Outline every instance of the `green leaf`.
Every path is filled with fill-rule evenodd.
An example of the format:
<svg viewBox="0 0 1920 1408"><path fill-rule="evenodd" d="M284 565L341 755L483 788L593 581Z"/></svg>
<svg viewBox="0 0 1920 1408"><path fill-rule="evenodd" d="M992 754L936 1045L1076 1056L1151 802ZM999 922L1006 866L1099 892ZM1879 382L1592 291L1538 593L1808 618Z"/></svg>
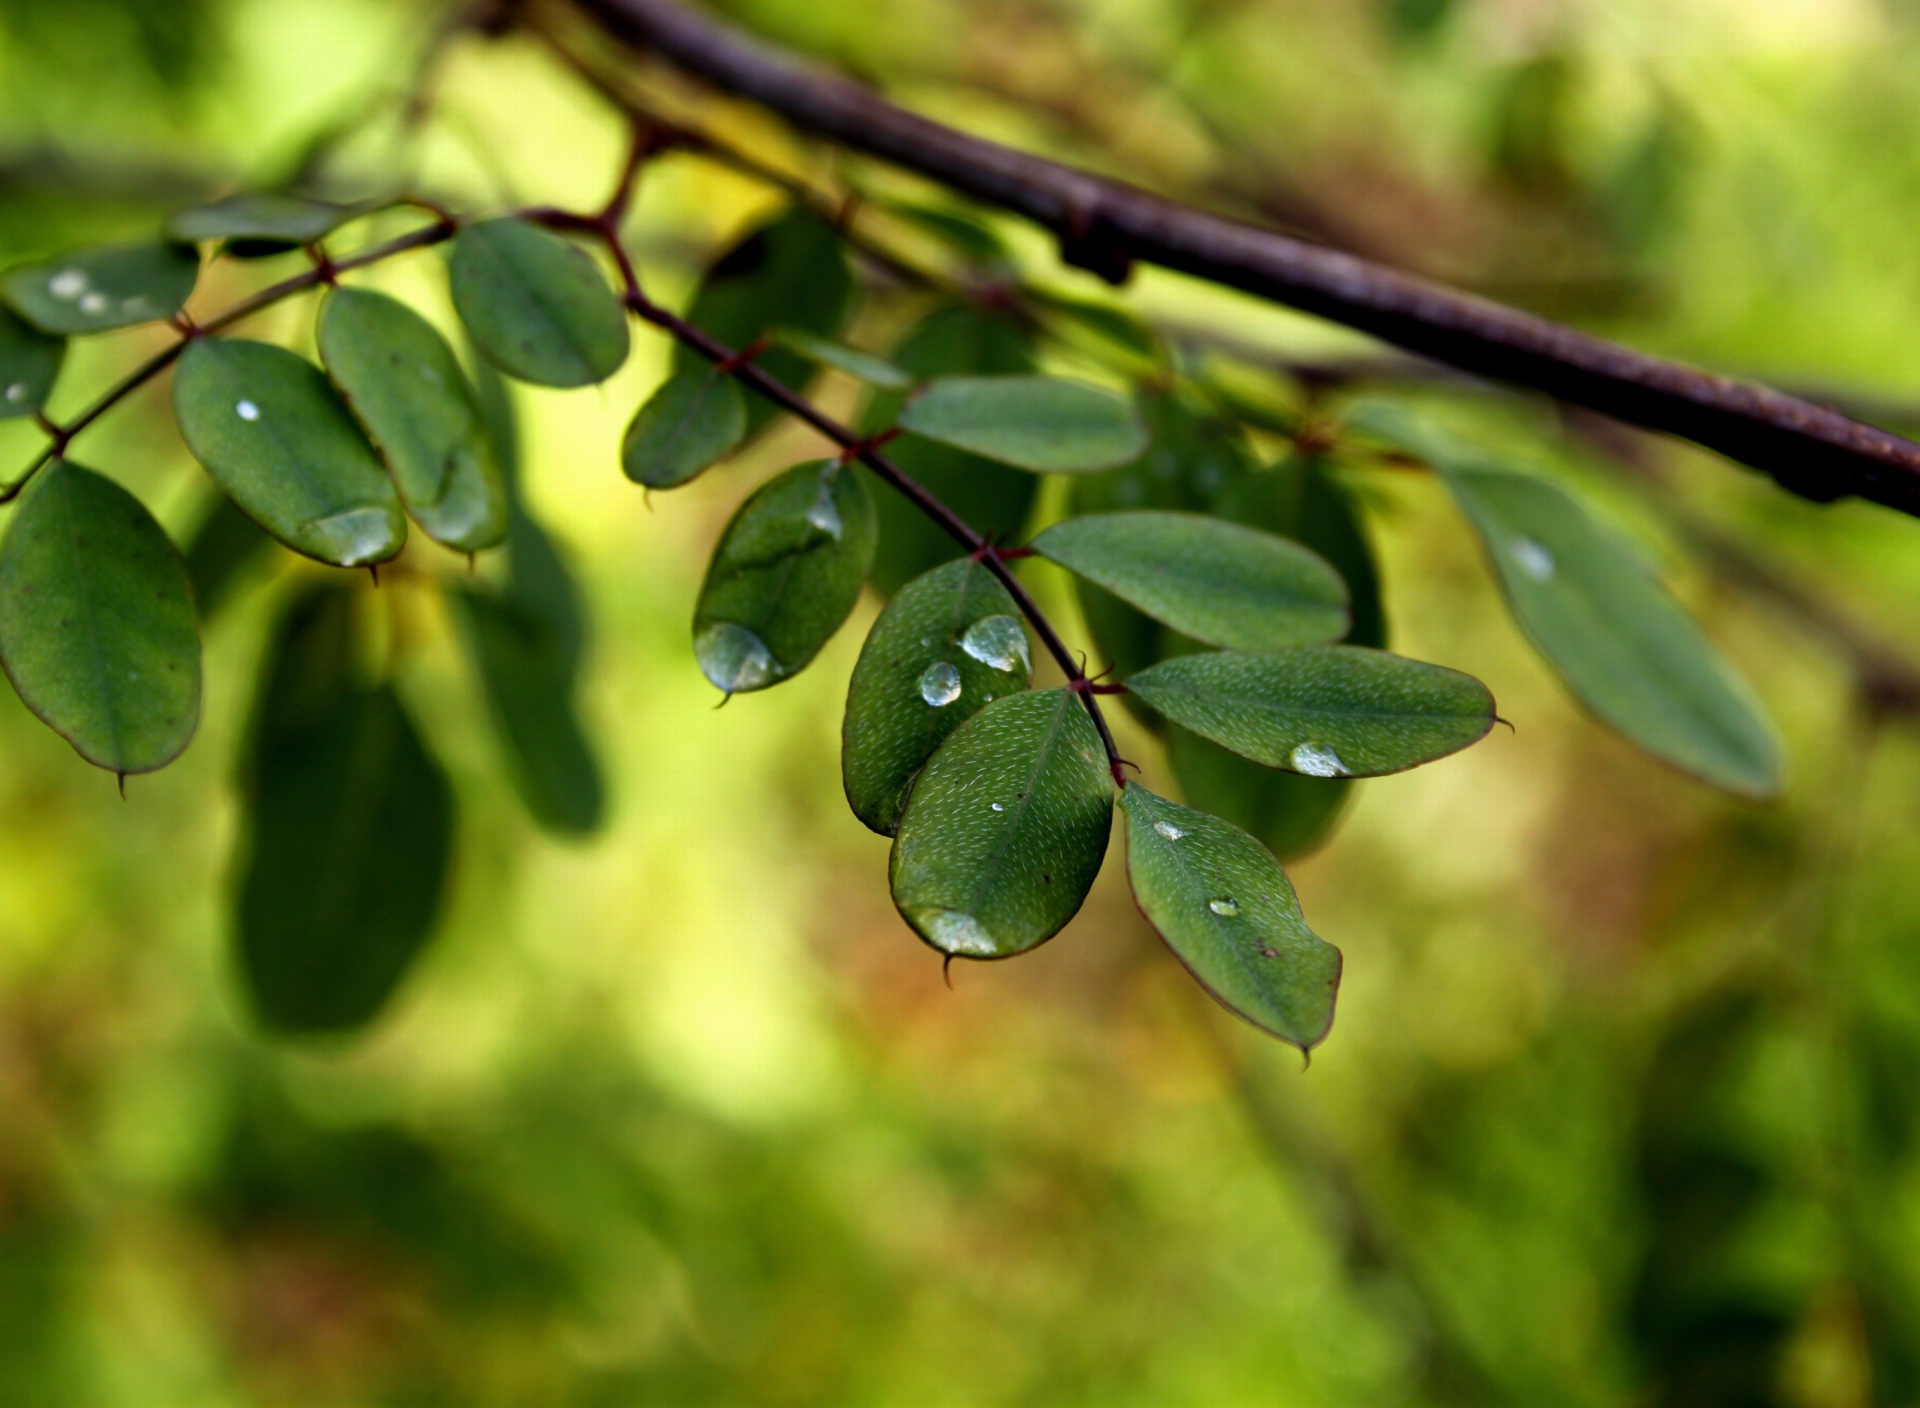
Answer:
<svg viewBox="0 0 1920 1408"><path fill-rule="evenodd" d="M886 447L889 458L984 535L1002 541L1013 540L1024 531L1040 486L1033 476L936 442L908 437ZM1033 369L1032 351L1018 328L1006 320L963 303L936 308L906 332L889 357L918 380L951 373L1019 374ZM873 580L881 592L890 594L929 569L962 554L964 549L901 495L871 479L881 533ZM890 392L875 397L861 418L863 433L875 433L894 424L905 397Z"/></svg>
<svg viewBox="0 0 1920 1408"><path fill-rule="evenodd" d="M1171 724L1164 729L1167 760L1186 802L1251 834L1282 861L1310 855L1329 840L1353 796L1357 781L1348 777L1325 778L1259 766L1189 730Z"/></svg>
<svg viewBox="0 0 1920 1408"><path fill-rule="evenodd" d="M623 469L630 481L659 490L683 485L734 451L746 436L746 402L734 378L705 365L674 372L639 409L625 435L622 452Z"/></svg>
<svg viewBox="0 0 1920 1408"><path fill-rule="evenodd" d="M1036 473L1093 471L1109 468L1135 458L1147 447L1146 433L1124 398L1103 389L1080 383L1039 376L949 376L931 382L906 402L898 423L915 434Z"/></svg>
<svg viewBox="0 0 1920 1408"><path fill-rule="evenodd" d="M175 241L190 243L229 240L244 244L291 248L313 243L369 210L367 205L344 205L275 192L238 193L173 215L167 223L167 234Z"/></svg>
<svg viewBox="0 0 1920 1408"><path fill-rule="evenodd" d="M1030 291L1027 296L1060 321L1082 328L1101 340L1147 362L1160 362L1163 358L1162 346L1152 330L1124 309L1111 304L1100 303L1044 292Z"/></svg>
<svg viewBox="0 0 1920 1408"><path fill-rule="evenodd" d="M1011 252L997 234L985 223L955 209L881 197L874 202L890 213L932 235L974 264L1012 268L1014 260Z"/></svg>
<svg viewBox="0 0 1920 1408"><path fill-rule="evenodd" d="M95 333L173 317L194 290L199 270L199 253L190 245L148 242L86 249L57 260L12 270L0 282L0 292L18 313L44 332L62 336Z"/></svg>
<svg viewBox="0 0 1920 1408"><path fill-rule="evenodd" d="M1272 856L1252 836L1214 817L1163 799L1130 782L1120 803L1127 819L1129 878L1141 910L1189 972L1221 1005L1258 1027L1307 1051L1324 1039L1331 1025L1342 966L1341 953L1308 929L1291 884Z"/></svg>
<svg viewBox="0 0 1920 1408"><path fill-rule="evenodd" d="M840 235L831 224L805 209L794 206L747 235L710 267L687 313L687 319L736 352L777 328L788 328L830 339L839 333L853 308L855 285ZM803 390L813 375L809 357L776 346L756 358L755 365L775 380L795 391ZM762 396L748 396L748 434L758 434L779 410ZM674 369L680 371L706 365L700 355L684 345L675 345Z"/></svg>
<svg viewBox="0 0 1920 1408"><path fill-rule="evenodd" d="M1388 640L1378 568L1354 503L1319 456L1296 456L1269 469L1240 478L1218 496L1215 511L1220 518L1288 538L1305 546L1334 568L1349 590L1351 625L1343 640L1350 644L1384 649Z"/></svg>
<svg viewBox="0 0 1920 1408"><path fill-rule="evenodd" d="M957 727L992 701L1028 687L1032 672L1029 644L1014 602L1002 584L981 564L962 559L939 567L907 584L890 602L870 632L852 676L843 730L843 783L852 810L870 829L892 836L912 777Z"/></svg>
<svg viewBox="0 0 1920 1408"><path fill-rule="evenodd" d="M172 388L176 418L189 450L236 503L273 536L297 552L336 566L360 566L387 560L399 552L407 536L405 513L373 447L322 372L295 353L263 343L237 339L202 338L193 342L180 359Z"/></svg>
<svg viewBox="0 0 1920 1408"><path fill-rule="evenodd" d="M900 912L928 945L951 956L981 959L1005 958L1034 948L1054 935L1078 912L1100 868L1109 838L1113 788L1100 740L1081 702L1070 690L1015 693L986 707L951 734L915 780L899 825L890 863L891 893Z"/></svg>
<svg viewBox="0 0 1920 1408"><path fill-rule="evenodd" d="M1033 539L1036 552L1086 578L1196 640L1227 647L1255 650L1325 642L1340 638L1349 626L1346 588L1332 568L1310 551L1280 537L1198 514L1142 510L1070 518L1052 526Z"/></svg>
<svg viewBox="0 0 1920 1408"><path fill-rule="evenodd" d="M201 685L200 644L186 569L171 541L139 501L109 479L58 458L47 465L24 497L0 547L0 662L25 704L91 763L124 776L164 767L184 750L198 723Z"/></svg>
<svg viewBox="0 0 1920 1408"><path fill-rule="evenodd" d="M365 1025L384 1007L432 933L447 878L453 843L454 801L446 775L425 748L391 686L367 687L354 674L360 652L351 592L328 584L298 599L277 631L255 717L245 800L245 868L236 905L240 968L253 1006L262 1023L279 1031L310 1034L342 1032Z"/></svg>
<svg viewBox="0 0 1920 1408"><path fill-rule="evenodd" d="M727 526L710 563L694 617L694 649L703 671L714 685L728 694L764 689L798 673L839 628L855 604L873 556L876 529L870 498L859 478L831 461L799 464L768 482L747 499Z"/></svg>
<svg viewBox="0 0 1920 1408"><path fill-rule="evenodd" d="M529 812L547 829L567 834L587 834L599 828L604 816L604 786L601 773L575 711L573 696L573 662L537 619L477 589L450 592L469 655L479 676L515 786Z"/></svg>
<svg viewBox="0 0 1920 1408"><path fill-rule="evenodd" d="M503 480L493 458L477 400L451 347L433 326L409 307L381 293L341 288L328 294L318 321L318 348L327 371L379 452L407 510L431 538L456 550L473 553L502 543L507 532L507 504Z"/></svg>
<svg viewBox="0 0 1920 1408"><path fill-rule="evenodd" d="M1783 758L1778 740L1752 691L1630 546L1594 521L1580 504L1556 485L1526 475L1446 464L1442 475L1487 547L1508 602L1526 634L1585 708L1650 753L1720 788L1752 799L1776 796L1782 785Z"/></svg>
<svg viewBox="0 0 1920 1408"><path fill-rule="evenodd" d="M201 623L210 623L225 603L238 581L259 557L273 545L273 539L239 509L225 494L215 489L211 496L213 503L198 524L183 554Z"/></svg>
<svg viewBox="0 0 1920 1408"><path fill-rule="evenodd" d="M456 237L450 261L450 281L455 308L482 353L510 375L537 384L570 389L603 381L620 368L629 353L630 341L625 308L590 255L565 240L522 219L507 217L468 226Z"/></svg>
<svg viewBox="0 0 1920 1408"><path fill-rule="evenodd" d="M778 328L770 335L777 345L791 349L813 362L836 369L854 378L884 389L905 390L916 384L912 374L882 358L837 341L794 328Z"/></svg>
<svg viewBox="0 0 1920 1408"><path fill-rule="evenodd" d="M1449 755L1485 737L1494 719L1494 700L1480 681L1454 670L1360 647L1321 646L1267 653L1212 652L1172 658L1129 679L1128 687L1165 717L1259 763L1317 777L1372 776L1400 771Z"/></svg>
<svg viewBox="0 0 1920 1408"><path fill-rule="evenodd" d="M0 305L0 420L31 415L43 408L51 392L64 359L66 344L63 339L42 332Z"/></svg>

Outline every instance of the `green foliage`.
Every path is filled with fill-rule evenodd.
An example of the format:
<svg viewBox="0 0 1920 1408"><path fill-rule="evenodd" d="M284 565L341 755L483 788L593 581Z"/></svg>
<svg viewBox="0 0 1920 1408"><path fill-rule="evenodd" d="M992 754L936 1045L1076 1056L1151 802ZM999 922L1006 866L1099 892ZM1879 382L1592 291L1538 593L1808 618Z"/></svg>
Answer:
<svg viewBox="0 0 1920 1408"><path fill-rule="evenodd" d="M899 416L900 427L920 436L1035 473L1098 471L1132 460L1146 448L1146 433L1122 398L1100 388L1053 378L1029 376L947 376L934 380L908 399Z"/></svg>
<svg viewBox="0 0 1920 1408"><path fill-rule="evenodd" d="M265 1025L290 1034L347 1032L370 1021L387 1003L428 939L438 913L452 855L454 806L446 775L425 748L391 684L368 685L361 677L363 652L352 590L328 585L311 589L291 605L277 630L255 716L248 760L246 859L237 908L240 967L254 1010Z"/></svg>
<svg viewBox="0 0 1920 1408"><path fill-rule="evenodd" d="M1129 878L1143 914L1202 986L1227 1008L1265 1030L1306 1050L1323 1040L1331 1025L1341 969L1341 953L1308 929L1290 882L1268 851L1252 837L1221 820L1160 798L1136 783L1128 783L1120 803L1126 816Z"/></svg>
<svg viewBox="0 0 1920 1408"><path fill-rule="evenodd" d="M200 519L183 553L200 621L204 625L212 622L250 567L272 546L273 540L226 495L216 490L210 497L210 506Z"/></svg>
<svg viewBox="0 0 1920 1408"><path fill-rule="evenodd" d="M66 344L63 339L42 332L0 305L0 420L31 415L42 408L51 392L64 359Z"/></svg>
<svg viewBox="0 0 1920 1408"><path fill-rule="evenodd" d="M673 373L643 404L628 427L622 446L622 468L629 479L648 488L663 489L683 485L731 453L747 435L746 401L737 381L708 366L693 366Z"/></svg>
<svg viewBox="0 0 1920 1408"><path fill-rule="evenodd" d="M851 677L842 737L843 784L851 808L865 825L883 835L893 836L912 778L954 730L992 701L1028 687L1032 673L1030 649L1015 603L1002 584L981 563L964 560L941 566L914 580L895 595L871 630Z"/></svg>
<svg viewBox="0 0 1920 1408"><path fill-rule="evenodd" d="M24 702L90 763L125 776L165 766L184 750L198 723L201 691L200 643L186 568L171 542L138 500L107 478L65 460L55 460L36 480L0 541L0 662Z"/></svg>
<svg viewBox="0 0 1920 1408"><path fill-rule="evenodd" d="M898 827L889 868L895 906L925 942L951 957L998 960L1027 951L1050 939L1078 912L1100 868L1108 842L1114 791L1098 736L1074 691L1058 689L1015 693L989 705L950 734L914 782Z"/></svg>
<svg viewBox="0 0 1920 1408"><path fill-rule="evenodd" d="M631 344L626 317L619 300L589 255L560 237L518 218L501 218L467 226L456 237L449 267L452 295L457 312L482 353L511 376L540 385L571 389L604 381L624 364Z"/></svg>
<svg viewBox="0 0 1920 1408"><path fill-rule="evenodd" d="M1070 518L1048 528L1033 541L1036 552L1088 579L1163 623L1206 644L1250 651L1335 641L1349 628L1347 588L1332 568L1310 551L1277 536L1198 514L1141 510Z"/></svg>
<svg viewBox="0 0 1920 1408"><path fill-rule="evenodd" d="M52 261L11 270L0 281L0 294L25 319L46 333L64 336L97 333L169 318L180 311L196 285L200 268L198 252L189 245L151 242L89 249Z"/></svg>
<svg viewBox="0 0 1920 1408"><path fill-rule="evenodd" d="M873 558L876 530L871 501L861 480L835 461L799 464L768 482L747 499L728 524L710 562L694 617L694 651L708 680L727 694L759 690L785 680L806 666L851 613Z"/></svg>
<svg viewBox="0 0 1920 1408"><path fill-rule="evenodd" d="M840 342L795 328L777 328L771 335L773 341L780 346L794 351L820 365L833 368L870 385L889 390L904 390L913 386L915 379L911 373L882 358Z"/></svg>
<svg viewBox="0 0 1920 1408"><path fill-rule="evenodd" d="M281 253L319 240L366 212L366 207L336 204L288 194L265 192L241 192L174 215L167 221L167 234L176 241L191 243L223 241L228 252L244 257Z"/></svg>
<svg viewBox="0 0 1920 1408"><path fill-rule="evenodd" d="M198 339L181 355L173 386L174 411L188 448L236 504L284 545L319 561L341 566L376 564L397 555L406 540L406 516L374 448L321 370L294 353L263 343L239 339Z"/></svg>
<svg viewBox="0 0 1920 1408"><path fill-rule="evenodd" d="M508 531L505 488L491 455L479 409L458 360L440 333L420 315L385 294L340 288L327 295L318 322L318 346L324 366L380 454L409 514L436 542L471 553L500 544Z"/></svg>
<svg viewBox="0 0 1920 1408"><path fill-rule="evenodd" d="M1128 688L1169 719L1259 763L1317 777L1365 777L1400 771L1444 757L1483 738L1494 722L1494 702L1482 683L1460 672L1361 647L1322 646L1267 653L1211 652L1174 657L1130 678Z"/></svg>

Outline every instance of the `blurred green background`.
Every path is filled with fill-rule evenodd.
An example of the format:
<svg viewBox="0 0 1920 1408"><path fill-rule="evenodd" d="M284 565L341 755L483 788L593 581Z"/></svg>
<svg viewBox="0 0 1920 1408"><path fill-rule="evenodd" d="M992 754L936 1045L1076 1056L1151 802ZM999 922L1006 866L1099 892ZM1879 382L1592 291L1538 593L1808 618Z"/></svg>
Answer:
<svg viewBox="0 0 1920 1408"><path fill-rule="evenodd" d="M838 708L872 602L799 681L715 712L686 637L705 552L745 487L808 450L793 432L650 508L616 470L620 430L667 360L650 338L604 391L524 394L528 494L570 552L596 613L585 707L612 785L609 827L582 845L541 837L506 795L481 710L431 603L396 592L404 687L455 779L463 811L455 883L438 939L378 1027L339 1049L265 1040L239 1000L227 944L234 757L274 591L256 581L209 633L207 718L184 760L117 793L8 695L0 703L0 1405L834 1405L1913 1404L1920 1394L1920 748L1900 715L1868 712L1833 632L1704 566L1679 523L1704 521L1803 591L1920 660L1920 527L1875 508L1809 506L1699 453L1640 441L1632 476L1569 448L1559 467L1651 548L1777 717L1795 759L1785 802L1749 809L1674 776L1582 719L1510 626L1461 520L1425 475L1353 472L1384 569L1395 648L1485 678L1516 729L1422 772L1370 782L1331 847L1293 869L1311 923L1347 955L1340 1018L1310 1067L1209 1004L1136 917L1115 864L1069 930L1023 962L941 968L891 912L884 851L839 797ZM1878 0L742 0L735 14L955 122L1308 233L1676 355L1920 420L1920 4ZM288 171L312 135L405 85L437 10L370 0L0 0L0 258L149 231L164 204ZM594 200L619 159L621 125L529 39L457 44L419 160L423 179L468 203ZM679 297L704 258L771 203L759 187L677 156L648 177L636 232L651 284ZM1372 356L1366 345L1290 315L1149 271L1128 294L1150 316L1296 363ZM89 437L85 459L134 488L178 531L205 510L206 492L153 392ZM151 329L94 341L74 356L56 410L72 407L155 344ZM806 170L829 166L749 111L714 118ZM1040 278L1089 297L1100 288L1009 227ZM341 158L373 183L394 159L378 129ZM431 255L393 273L390 287L440 299ZM881 347L901 316L876 302L854 340ZM37 440L8 422L0 452L23 463ZM311 308L291 307L273 329L299 343ZM1535 426L1542 411L1517 402L1481 413ZM1125 750L1163 776L1153 743L1132 733Z"/></svg>

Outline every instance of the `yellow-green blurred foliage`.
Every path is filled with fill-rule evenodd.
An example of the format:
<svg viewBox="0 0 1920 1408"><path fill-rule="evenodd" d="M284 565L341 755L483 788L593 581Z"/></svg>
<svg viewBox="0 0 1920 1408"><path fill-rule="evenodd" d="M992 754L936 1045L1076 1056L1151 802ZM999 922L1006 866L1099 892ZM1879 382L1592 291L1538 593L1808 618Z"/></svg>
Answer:
<svg viewBox="0 0 1920 1408"><path fill-rule="evenodd" d="M716 712L686 637L705 552L745 488L810 448L796 431L649 507L617 471L618 433L666 359L645 332L630 366L601 391L525 394L529 491L588 586L596 627L585 708L613 784L610 825L580 846L540 837L507 795L481 709L428 594L385 586L405 692L431 722L463 807L455 884L438 938L381 1024L343 1050L272 1043L250 1024L227 951L234 757L273 590L256 582L209 633L206 722L184 760L117 793L9 695L0 704L0 1403L8 1405L829 1405L1900 1404L1920 1402L1920 753L1907 723L1864 724L1834 642L1700 567L1654 500L1573 453L1564 473L1649 544L1777 717L1795 760L1785 802L1752 810L1675 777L1581 718L1509 624L1457 514L1424 475L1355 471L1385 568L1395 648L1487 679L1516 728L1422 772L1371 782L1331 848L1294 871L1311 922L1347 955L1339 1020L1311 1066L1212 1007L1136 918L1115 855L1085 914L1031 958L942 972L887 902L884 843L858 827L838 794L838 708L871 602L801 679ZM1920 5L1880 0L740 0L738 18L866 73L936 115L1212 204L1251 212L1671 354L1804 386L1920 405ZM434 10L373 0L0 0L0 253L9 260L150 229L163 201L284 171L311 134L405 83ZM472 41L450 54L420 178L470 205L596 199L619 161L621 126L531 40ZM1920 658L1920 525L1857 504L1817 509L1692 451L1647 443L1662 491ZM668 297L769 198L741 178L677 155L646 177L635 234L650 284ZM1154 318L1289 357L1346 357L1365 345L1294 316L1148 271L1128 296ZM84 441L85 454L184 531L208 501L154 390ZM148 329L78 349L55 410L76 407L159 337ZM727 104L712 119L802 169L828 168L753 112ZM445 311L433 254L376 280ZM1092 297L1099 288L1012 227L1039 278ZM373 182L396 160L378 122L345 163ZM880 347L903 315L878 303L853 336ZM294 306L268 330L301 342L310 308ZM6 462L25 462L35 437L9 422Z"/></svg>

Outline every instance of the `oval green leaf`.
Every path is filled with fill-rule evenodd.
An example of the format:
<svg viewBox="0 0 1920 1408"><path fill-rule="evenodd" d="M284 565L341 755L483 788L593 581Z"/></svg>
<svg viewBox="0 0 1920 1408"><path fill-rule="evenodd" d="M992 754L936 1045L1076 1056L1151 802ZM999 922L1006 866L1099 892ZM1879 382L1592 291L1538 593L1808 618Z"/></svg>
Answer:
<svg viewBox="0 0 1920 1408"><path fill-rule="evenodd" d="M378 563L398 554L407 536L405 511L372 446L322 371L294 353L264 343L235 339L199 338L180 358L172 389L176 418L189 450L241 509L287 547L323 562L345 567Z"/></svg>
<svg viewBox="0 0 1920 1408"><path fill-rule="evenodd" d="M1347 588L1330 566L1305 547L1268 533L1197 514L1142 510L1069 518L1045 530L1032 543L1038 553L1102 587L1193 639L1234 649L1267 650L1331 641L1345 634L1349 626Z"/></svg>
<svg viewBox="0 0 1920 1408"><path fill-rule="evenodd" d="M1036 473L1097 471L1125 463L1145 451L1148 436L1125 399L1107 390L1076 382L1037 376L949 376L931 382L905 404L898 424L917 435Z"/></svg>
<svg viewBox="0 0 1920 1408"><path fill-rule="evenodd" d="M10 271L0 282L0 293L26 320L47 333L66 336L96 333L172 317L183 307L198 280L199 254L192 246L156 241L82 250L63 258Z"/></svg>
<svg viewBox="0 0 1920 1408"><path fill-rule="evenodd" d="M66 344L63 339L41 331L0 305L0 420L35 414L43 408L51 392L64 359Z"/></svg>
<svg viewBox="0 0 1920 1408"><path fill-rule="evenodd" d="M1443 477L1487 547L1509 605L1525 633L1587 710L1656 757L1735 795L1762 799L1779 794L1784 766L1781 748L1762 707L1749 687L1630 546L1594 521L1579 503L1557 486L1540 479L1498 470L1443 465Z"/></svg>
<svg viewBox="0 0 1920 1408"><path fill-rule="evenodd" d="M748 234L710 266L687 312L687 319L736 352L781 327L830 339L839 333L853 308L855 285L840 233L828 222L805 208L792 207ZM811 378L813 358L776 345L755 358L755 366L790 389L802 390ZM758 434L779 409L760 395L747 396L748 434ZM676 344L673 368L683 371L706 365L694 349Z"/></svg>
<svg viewBox="0 0 1920 1408"><path fill-rule="evenodd" d="M0 661L24 703L90 762L119 774L135 774L160 768L183 752L198 723L201 685L200 643L186 568L169 538L139 501L111 480L62 459L47 464L23 499L0 547Z"/></svg>
<svg viewBox="0 0 1920 1408"><path fill-rule="evenodd" d="M1342 967L1341 952L1309 930L1290 882L1271 854L1252 837L1215 817L1172 803L1130 782L1120 803L1127 819L1129 879L1142 912L1197 982L1228 1010L1306 1052L1323 1040L1331 1026Z"/></svg>
<svg viewBox="0 0 1920 1408"><path fill-rule="evenodd" d="M366 688L353 675L359 653L350 592L329 585L298 600L276 634L255 719L245 801L245 866L237 901L239 965L252 1006L264 1025L287 1033L320 1034L348 1031L370 1022L383 1008L432 934L453 853L454 800L446 775L428 752L391 686Z"/></svg>
<svg viewBox="0 0 1920 1408"><path fill-rule="evenodd" d="M1050 939L1077 913L1099 871L1109 838L1113 792L1101 742L1081 702L1070 690L1014 693L970 718L946 740L916 779L901 817L890 863L890 881L896 908L926 943L953 958L999 959L1027 951Z"/></svg>
<svg viewBox="0 0 1920 1408"><path fill-rule="evenodd" d="M459 551L474 552L500 544L507 532L507 503L503 479L494 461L476 398L453 351L438 331L418 313L385 294L343 287L328 294L318 321L318 347L325 368L382 458L408 512L431 538Z"/></svg>
<svg viewBox="0 0 1920 1408"><path fill-rule="evenodd" d="M914 375L884 359L837 341L794 328L778 328L771 335L777 345L791 349L815 363L833 368L871 385L892 390L907 390L915 384Z"/></svg>
<svg viewBox="0 0 1920 1408"><path fill-rule="evenodd" d="M799 464L768 482L745 501L728 524L710 562L694 619L694 651L703 671L716 688L730 694L766 688L798 673L838 629L856 603L874 552L875 524L871 501L860 479L832 461Z"/></svg>
<svg viewBox="0 0 1920 1408"><path fill-rule="evenodd" d="M367 205L344 205L275 192L238 193L174 214L167 223L167 234L174 240L191 243L226 240L291 248L312 243L368 211Z"/></svg>
<svg viewBox="0 0 1920 1408"><path fill-rule="evenodd" d="M735 379L707 365L674 372L640 408L625 433L622 451L623 471L629 479L648 488L663 489L684 485L733 452L745 437L747 425L745 399Z"/></svg>
<svg viewBox="0 0 1920 1408"><path fill-rule="evenodd" d="M983 535L998 541L1016 540L1025 529L1041 484L1033 476L934 441L907 436L886 447L889 458ZM1019 328L1005 319L963 303L936 308L903 334L889 358L919 380L952 373L1019 374L1032 370L1034 354ZM876 508L881 529L873 580L880 591L889 595L933 567L961 555L965 550L922 512L891 488L876 488ZM889 392L875 396L860 419L863 433L876 433L894 425L905 397Z"/></svg>
<svg viewBox="0 0 1920 1408"><path fill-rule="evenodd" d="M624 364L630 345L627 317L620 300L589 254L558 236L519 218L505 217L466 227L456 237L450 261L451 290L456 310L481 352L507 373L530 383L572 389L604 381Z"/></svg>
<svg viewBox="0 0 1920 1408"><path fill-rule="evenodd" d="M1210 652L1169 659L1129 679L1128 687L1163 716L1255 762L1315 777L1360 777L1393 773L1441 758L1479 741L1492 727L1495 703L1483 684L1462 672L1361 647L1323 646L1268 653Z"/></svg>
<svg viewBox="0 0 1920 1408"><path fill-rule="evenodd" d="M532 817L548 830L579 836L597 830L604 817L605 790L602 775L575 710L573 668L563 642L554 639L533 614L513 609L511 604L474 590L456 590L450 593L468 652L480 680L515 787Z"/></svg>
<svg viewBox="0 0 1920 1408"><path fill-rule="evenodd" d="M965 559L939 567L908 584L889 603L869 634L851 678L843 729L843 785L853 811L872 831L892 836L913 777L955 729L995 699L1026 689L1033 675L1029 644L1015 603L1002 584L981 564Z"/></svg>

